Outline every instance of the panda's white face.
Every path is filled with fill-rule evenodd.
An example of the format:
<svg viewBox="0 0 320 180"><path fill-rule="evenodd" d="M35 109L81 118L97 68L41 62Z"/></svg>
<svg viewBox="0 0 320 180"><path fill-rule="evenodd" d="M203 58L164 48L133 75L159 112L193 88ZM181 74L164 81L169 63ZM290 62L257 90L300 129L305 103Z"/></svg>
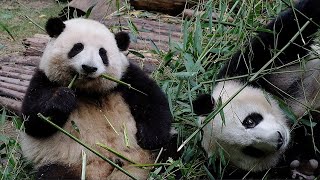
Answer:
<svg viewBox="0 0 320 180"><path fill-rule="evenodd" d="M80 75L79 79L75 85L79 88L92 91L103 91L111 89L116 86L116 83L98 77L102 74L105 73L119 80L128 66L128 61L122 52L119 49L114 34L109 31L104 25L92 20L84 19L73 19L65 22L64 21L65 27L62 32L58 36L51 39L46 48L40 63L40 69L44 71L48 78L52 81L59 83L66 86L76 74Z"/></svg>
<svg viewBox="0 0 320 180"><path fill-rule="evenodd" d="M245 170L259 171L267 169L276 164L280 157L287 147L290 139L289 127L286 119L276 101L260 90L252 87L246 87L227 105L225 107L222 112L215 117L204 129L202 144L209 156L213 155L220 148L225 151L224 155L235 165ZM215 88L212 94L212 98L216 100L221 98L223 104L226 101L241 88L242 84L232 81L227 82L220 82ZM202 121L206 118L202 116L200 119ZM220 117L223 112L224 118Z"/></svg>

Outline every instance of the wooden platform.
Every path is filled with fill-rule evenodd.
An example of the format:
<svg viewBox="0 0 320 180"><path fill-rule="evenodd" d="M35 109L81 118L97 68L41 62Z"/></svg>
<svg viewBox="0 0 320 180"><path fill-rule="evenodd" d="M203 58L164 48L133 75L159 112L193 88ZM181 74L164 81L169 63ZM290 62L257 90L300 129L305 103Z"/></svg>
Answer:
<svg viewBox="0 0 320 180"><path fill-rule="evenodd" d="M132 54L127 55L129 60L139 65L146 72L151 73L157 66L159 64L160 58L149 51L154 49L153 42L161 51L167 51L169 46L169 38L172 41L180 41L181 37L181 27L179 18L168 16L155 16L150 18L114 17L110 17L104 21L107 26L112 29L119 29L120 25L123 30L130 32L128 27L131 21L139 32L136 36L136 42L132 42L129 48L142 54L144 58L139 57ZM32 37L26 39L22 42L26 48L23 54L0 57L0 105L4 106L18 114L20 113L21 104L30 80L32 77L34 71L38 65L43 51L47 42L51 39L47 35L37 34Z"/></svg>

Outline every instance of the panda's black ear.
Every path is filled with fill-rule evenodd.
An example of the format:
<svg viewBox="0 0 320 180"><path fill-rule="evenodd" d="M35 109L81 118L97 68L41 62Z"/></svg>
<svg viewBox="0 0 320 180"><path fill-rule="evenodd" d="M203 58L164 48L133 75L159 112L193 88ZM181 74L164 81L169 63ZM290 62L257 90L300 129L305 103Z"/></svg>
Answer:
<svg viewBox="0 0 320 180"><path fill-rule="evenodd" d="M58 37L63 31L65 27L65 25L61 19L59 18L50 18L47 22L45 28L47 32L50 37Z"/></svg>
<svg viewBox="0 0 320 180"><path fill-rule="evenodd" d="M117 43L117 45L121 52L122 51L126 51L129 47L130 41L130 37L128 33L122 31L120 32L119 32L115 34L115 38Z"/></svg>
<svg viewBox="0 0 320 180"><path fill-rule="evenodd" d="M195 114L199 115L203 115L211 113L213 111L215 103L214 99L208 94L200 94L193 102L193 109Z"/></svg>

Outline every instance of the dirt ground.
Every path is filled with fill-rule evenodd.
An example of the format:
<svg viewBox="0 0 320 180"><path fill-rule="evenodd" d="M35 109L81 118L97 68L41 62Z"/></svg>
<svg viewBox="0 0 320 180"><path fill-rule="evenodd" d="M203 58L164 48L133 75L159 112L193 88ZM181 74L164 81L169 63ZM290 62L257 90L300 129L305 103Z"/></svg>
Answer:
<svg viewBox="0 0 320 180"><path fill-rule="evenodd" d="M30 37L37 33L44 33L43 27L47 19L52 16L56 16L65 4L60 3L53 0L0 0L0 5L0 57L4 55L20 53L25 49L21 43L24 38ZM10 33L12 36L11 38Z"/></svg>

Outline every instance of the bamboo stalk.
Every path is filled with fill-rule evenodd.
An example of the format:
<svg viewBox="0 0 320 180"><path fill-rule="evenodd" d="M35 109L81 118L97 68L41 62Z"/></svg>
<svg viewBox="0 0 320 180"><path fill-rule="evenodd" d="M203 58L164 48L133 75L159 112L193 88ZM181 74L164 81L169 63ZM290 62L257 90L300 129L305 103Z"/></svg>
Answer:
<svg viewBox="0 0 320 180"><path fill-rule="evenodd" d="M102 77L109 80L116 82L122 85L126 86L130 89L132 89L138 92L147 96L148 96L147 94L131 86L131 84L129 84L120 80L114 78L105 74L102 74L101 77Z"/></svg>
<svg viewBox="0 0 320 180"><path fill-rule="evenodd" d="M97 142L96 144L106 150L114 154L122 159L123 159L133 164L137 164L137 163L130 159L126 157L120 153L113 149L109 147L104 144Z"/></svg>
<svg viewBox="0 0 320 180"><path fill-rule="evenodd" d="M82 169L81 176L81 180L85 180L86 174L86 160L87 162L86 158L87 160L86 154L84 150L82 150Z"/></svg>
<svg viewBox="0 0 320 180"><path fill-rule="evenodd" d="M118 169L118 170L122 172L131 178L135 180L138 180L128 172L116 164L111 160L105 157L97 151L92 148L88 145L81 141L77 138L66 131L62 128L57 125L50 120L50 118L44 116L40 113L37 114L39 118L45 121L57 129L61 132L81 145L99 157L110 164L111 165Z"/></svg>

